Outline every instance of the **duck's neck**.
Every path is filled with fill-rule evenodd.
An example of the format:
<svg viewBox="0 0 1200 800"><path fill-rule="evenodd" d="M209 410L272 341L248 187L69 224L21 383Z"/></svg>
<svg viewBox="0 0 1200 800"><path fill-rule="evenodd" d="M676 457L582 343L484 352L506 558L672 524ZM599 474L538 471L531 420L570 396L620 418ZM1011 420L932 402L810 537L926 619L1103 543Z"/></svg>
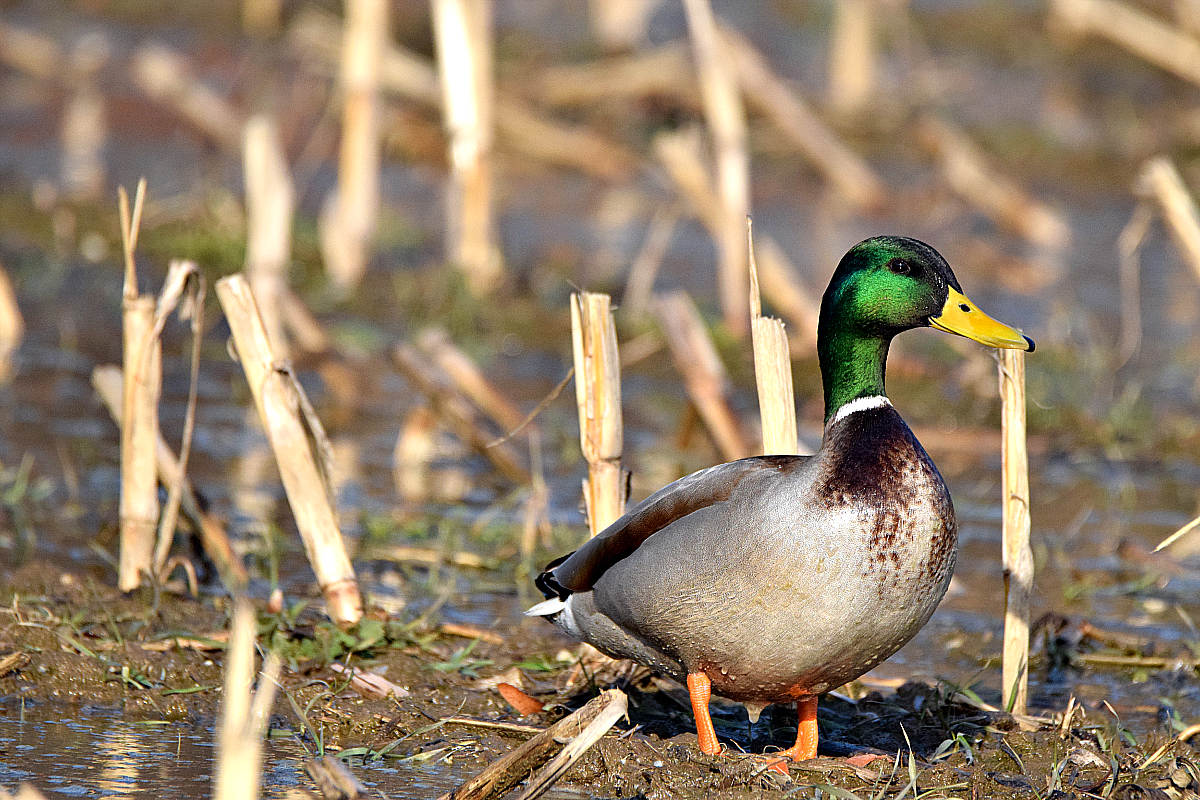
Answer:
<svg viewBox="0 0 1200 800"><path fill-rule="evenodd" d="M891 337L868 335L841 327L821 325L818 337L818 352L823 381L826 425L844 405L860 398L885 395L885 367Z"/></svg>

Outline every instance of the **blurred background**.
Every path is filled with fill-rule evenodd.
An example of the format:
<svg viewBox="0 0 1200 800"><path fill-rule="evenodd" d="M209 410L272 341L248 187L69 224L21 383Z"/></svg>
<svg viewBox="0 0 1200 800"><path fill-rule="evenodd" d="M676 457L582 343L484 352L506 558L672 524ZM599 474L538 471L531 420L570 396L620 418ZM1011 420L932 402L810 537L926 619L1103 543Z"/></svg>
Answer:
<svg viewBox="0 0 1200 800"><path fill-rule="evenodd" d="M587 536L579 483L586 473L570 382L570 294L581 289L612 294L622 358L623 454L635 499L692 470L760 449L747 315L744 215L753 216L765 311L783 317L791 340L802 450L819 444L823 408L815 352L815 305L842 252L868 235L893 232L926 240L946 256L971 299L1039 342L1027 361L1037 648L1126 645L1160 661L1080 672L1078 654L1042 660L1031 676L1032 705L1061 708L1068 693L1104 698L1146 723L1200 713L1197 541L1186 537L1159 554L1154 545L1196 517L1200 467L1199 226L1190 187L1200 184L1200 3L1188 0L730 2L479 0L386 3L212 0L206 4L9 1L0 4L0 255L8 304L0 330L7 371L0 397L0 580L57 562L113 583L119 486L119 433L91 385L96 365L121 362L122 247L116 190L147 180L137 253L138 288L157 293L171 259L193 259L209 280L246 269L280 353L289 356L331 439L339 520L369 602L394 610L426 608L450 587L442 616L479 625L519 626L530 571ZM998 394L993 356L972 344L918 331L896 340L889 368L889 393L948 478L960 517L963 556L946 603L915 642L873 674L876 681L943 677L997 696L1001 594ZM241 372L227 351L228 329L211 294L206 308L190 478L250 569L253 592L310 593L311 579ZM161 425L177 448L188 388L188 327L172 321L165 328ZM475 367L499 397L490 410L466 409L448 363L459 356ZM679 347L674 317L697 318L716 359ZM486 447L540 406L536 420L499 447ZM729 411L724 429L703 409L712 401Z"/></svg>

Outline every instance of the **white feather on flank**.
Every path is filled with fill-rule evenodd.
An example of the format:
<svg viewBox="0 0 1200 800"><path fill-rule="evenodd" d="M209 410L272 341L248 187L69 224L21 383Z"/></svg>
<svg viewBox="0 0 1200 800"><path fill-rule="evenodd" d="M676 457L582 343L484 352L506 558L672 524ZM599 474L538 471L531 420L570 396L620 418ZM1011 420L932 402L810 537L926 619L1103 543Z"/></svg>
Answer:
<svg viewBox="0 0 1200 800"><path fill-rule="evenodd" d="M830 422L830 426L859 411L871 410L891 406L889 399L882 395L874 395L854 399L840 407Z"/></svg>
<svg viewBox="0 0 1200 800"><path fill-rule="evenodd" d="M556 597L545 600L533 606L523 613L527 616L550 616L558 613L566 608L566 601Z"/></svg>

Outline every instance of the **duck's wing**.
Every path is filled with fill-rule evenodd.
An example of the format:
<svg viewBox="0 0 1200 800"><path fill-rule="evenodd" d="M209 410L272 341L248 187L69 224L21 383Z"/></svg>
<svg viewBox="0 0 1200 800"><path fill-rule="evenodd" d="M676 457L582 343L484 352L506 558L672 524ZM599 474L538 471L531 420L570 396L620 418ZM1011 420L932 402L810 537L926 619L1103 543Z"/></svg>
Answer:
<svg viewBox="0 0 1200 800"><path fill-rule="evenodd" d="M790 455L767 455L747 458L714 466L684 477L660 489L571 554L551 562L535 581L547 598L564 598L572 592L589 591L609 567L630 555L649 537L693 512L727 502L746 480L753 482L791 472L801 467L811 457Z"/></svg>

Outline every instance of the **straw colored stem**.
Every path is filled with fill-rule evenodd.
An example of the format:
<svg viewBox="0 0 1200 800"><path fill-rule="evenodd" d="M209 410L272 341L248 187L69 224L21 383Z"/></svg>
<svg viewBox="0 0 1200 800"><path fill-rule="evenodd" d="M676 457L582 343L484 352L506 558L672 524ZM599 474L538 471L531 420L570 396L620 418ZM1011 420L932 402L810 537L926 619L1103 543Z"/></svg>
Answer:
<svg viewBox="0 0 1200 800"><path fill-rule="evenodd" d="M618 693L599 714L565 745L561 751L529 779L524 790L517 796L516 800L533 800L543 794L564 774L627 713L628 698L617 690Z"/></svg>
<svg viewBox="0 0 1200 800"><path fill-rule="evenodd" d="M750 316L756 382L760 411L764 454L794 454L799 450L789 343L784 325L780 320L762 315L757 266L750 223L747 219L747 236L749 248Z"/></svg>
<svg viewBox="0 0 1200 800"><path fill-rule="evenodd" d="M418 345L467 398L503 430L510 431L521 425L525 417L484 375L474 362L452 342L443 329L427 329L418 337Z"/></svg>
<svg viewBox="0 0 1200 800"><path fill-rule="evenodd" d="M432 0L432 10L442 94L443 120L449 140L450 185L447 195L447 258L463 270L472 290L482 293L492 290L502 277L498 252L493 237L491 170L491 153L493 134L493 98L491 20L491 0Z"/></svg>
<svg viewBox="0 0 1200 800"><path fill-rule="evenodd" d="M63 111L61 127L62 139L60 170L62 185L66 196L74 200L96 201L104 191L105 181L104 149L108 130L105 102L96 77L109 58L110 46L104 34L94 32L83 36L71 51L67 75L71 94Z"/></svg>
<svg viewBox="0 0 1200 800"><path fill-rule="evenodd" d="M698 99L690 53L684 43L677 42L582 64L563 64L548 67L540 73L534 86L534 94L545 103L564 106L589 106L599 102L610 103L624 99L634 100L648 96L662 95L680 98L693 103Z"/></svg>
<svg viewBox="0 0 1200 800"><path fill-rule="evenodd" d="M199 532L202 547L214 563L226 587L233 593L245 586L247 579L245 568L234 553L223 524L212 514L205 510L189 480L182 473L178 458L160 433L156 441L155 462L159 483L166 488L177 484L181 486L181 508ZM120 427L123 411L123 381L121 368L111 365L100 365L92 371L92 384L116 423Z"/></svg>
<svg viewBox="0 0 1200 800"><path fill-rule="evenodd" d="M677 132L666 132L656 135L653 141L654 152L681 195L714 238L719 237L722 223L722 209L710 175L704 165L701 154L701 143L695 129L685 129Z"/></svg>
<svg viewBox="0 0 1200 800"><path fill-rule="evenodd" d="M1034 567L1029 538L1030 524L1028 461L1026 446L1024 352L1015 350L1001 350L999 375L1002 410L1002 466L1004 494L1002 531L1005 598L1005 616L1002 673L1002 694L1005 707L1018 714L1026 713L1027 699L1030 603Z"/></svg>
<svg viewBox="0 0 1200 800"><path fill-rule="evenodd" d="M587 4L589 21L593 32L606 50L622 50L634 48L646 39L649 19L658 4L657 0L589 0Z"/></svg>
<svg viewBox="0 0 1200 800"><path fill-rule="evenodd" d="M746 263L743 229L744 221L750 210L750 185L745 114L739 88L708 0L683 0L697 68L706 121L714 144L719 205L719 228L716 236L719 256L718 285L723 318L728 328L737 335L743 335L748 330Z"/></svg>
<svg viewBox="0 0 1200 800"><path fill-rule="evenodd" d="M273 653L265 659L257 692L252 691L254 674L255 634L256 625L252 608L243 598L235 606L226 658L224 687L219 725L217 732L217 754L214 779L214 799L219 800L258 800L262 769L262 743L277 689L281 663L279 656Z"/></svg>
<svg viewBox="0 0 1200 800"><path fill-rule="evenodd" d="M242 0L242 22L243 30L253 35L264 36L272 35L278 32L283 9L283 0Z"/></svg>
<svg viewBox="0 0 1200 800"><path fill-rule="evenodd" d="M1091 34L1104 38L1150 63L1195 84L1200 84L1200 42L1192 36L1123 3L1112 0L1053 0L1051 7L1054 18L1070 31L1077 34Z"/></svg>
<svg viewBox="0 0 1200 800"><path fill-rule="evenodd" d="M923 145L938 159L944 179L951 188L965 200L998 223L1035 244L1051 248L1061 248L1070 241L1070 228L1059 213L1029 196L1012 181L988 165L983 155L963 132L948 122L932 117L925 117L919 122L918 133Z"/></svg>
<svg viewBox="0 0 1200 800"><path fill-rule="evenodd" d="M134 78L144 92L154 100L168 106L214 142L235 152L241 145L242 120L238 111L224 98L214 92L192 74L186 60L176 52L160 44L143 45L134 55L133 63Z"/></svg>
<svg viewBox="0 0 1200 800"><path fill-rule="evenodd" d="M1200 281L1200 218L1195 201L1185 186L1179 172L1171 161L1165 157L1156 157L1147 161L1138 178L1136 189L1141 196L1151 197L1158 203L1169 231L1194 274Z"/></svg>
<svg viewBox="0 0 1200 800"><path fill-rule="evenodd" d="M342 131L337 193L328 199L321 215L320 235L323 260L331 280L341 291L348 291L357 286L366 270L379 209L380 127L380 105L379 88L382 59L388 38L388 0L348 0L341 55Z"/></svg>
<svg viewBox="0 0 1200 800"><path fill-rule="evenodd" d="M831 37L829 69L830 73L829 102L834 112L848 117L860 113L866 108L874 89L875 77L875 55L873 14L879 10L875 0L835 0Z"/></svg>
<svg viewBox="0 0 1200 800"><path fill-rule="evenodd" d="M676 291L658 298L655 309L675 365L682 375L689 396L707 427L722 457L728 461L750 455L752 451L726 396L728 381L726 374L696 306L686 292Z"/></svg>
<svg viewBox="0 0 1200 800"><path fill-rule="evenodd" d="M620 384L620 365L615 328L608 294L583 292L571 294L571 313L577 409L579 417L581 447L589 468L589 475L583 486L590 533L596 535L624 513L624 498L621 462L623 446L623 429Z"/></svg>
<svg viewBox="0 0 1200 800"><path fill-rule="evenodd" d="M226 277L217 282L217 294L230 326L233 340L257 409L278 464L280 475L308 557L325 598L329 616L339 624L352 624L362 617L362 603L354 572L344 546L324 471L319 467L312 439L322 448L324 433L313 415L301 388L288 369L275 358L252 291L246 278L240 274Z"/></svg>
<svg viewBox="0 0 1200 800"><path fill-rule="evenodd" d="M819 301L800 280L793 265L779 244L771 236L764 236L757 248L757 273L763 294L788 322L792 331L789 339L791 346L805 353L815 351L817 326L819 315Z"/></svg>
<svg viewBox="0 0 1200 800"><path fill-rule="evenodd" d="M613 718L613 722L623 714L628 702L624 692L610 688L578 710L534 736L513 750L490 764L487 768L452 791L442 796L439 800L485 800L502 796L546 762L558 751L562 742L571 742L601 716L610 716L613 708L622 712Z"/></svg>
<svg viewBox="0 0 1200 800"><path fill-rule="evenodd" d="M25 328L13 285L7 271L0 265L0 383L8 382L12 374L12 357L21 344Z"/></svg>
<svg viewBox="0 0 1200 800"><path fill-rule="evenodd" d="M285 334L283 304L287 288L287 272L291 256L291 231L294 207L294 190L275 124L266 115L256 115L247 122L243 136L243 171L245 186L247 229L245 272L255 295L274 352L281 357L288 356L288 341Z"/></svg>
<svg viewBox="0 0 1200 800"><path fill-rule="evenodd" d="M434 411L449 427L459 439L490 461L509 480L522 485L528 483L530 476L508 443L493 444L495 436L489 433L467 400L450 386L450 381L437 367L422 356L414 347L402 343L392 349L393 361L416 390L428 398Z"/></svg>
<svg viewBox="0 0 1200 800"><path fill-rule="evenodd" d="M123 300L123 373L124 377L121 448L120 541L118 587L123 591L132 591L140 584L143 574L151 573L159 508L155 467L155 451L158 434L157 406L161 388L161 346L153 335L155 302L152 296L138 296Z"/></svg>
<svg viewBox="0 0 1200 800"><path fill-rule="evenodd" d="M0 62L27 75L44 80L56 80L60 75L65 58L61 47L54 38L0 20Z"/></svg>

